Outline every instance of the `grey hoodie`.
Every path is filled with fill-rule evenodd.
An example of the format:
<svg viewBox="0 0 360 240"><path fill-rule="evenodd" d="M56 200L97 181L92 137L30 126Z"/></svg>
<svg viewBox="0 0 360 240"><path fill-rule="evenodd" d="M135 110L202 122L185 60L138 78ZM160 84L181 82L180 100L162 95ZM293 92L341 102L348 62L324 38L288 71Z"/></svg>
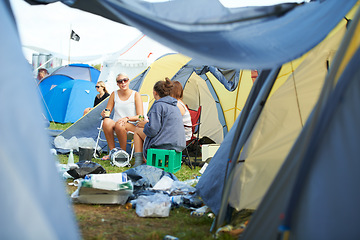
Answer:
<svg viewBox="0 0 360 240"><path fill-rule="evenodd" d="M186 144L185 135L185 131L181 113L177 105L177 100L170 96L166 96L154 102L148 113L149 122L145 124L144 128L144 132L147 136L145 139L143 149L144 155L146 158L147 149L152 148L175 150L180 153L185 148Z"/></svg>

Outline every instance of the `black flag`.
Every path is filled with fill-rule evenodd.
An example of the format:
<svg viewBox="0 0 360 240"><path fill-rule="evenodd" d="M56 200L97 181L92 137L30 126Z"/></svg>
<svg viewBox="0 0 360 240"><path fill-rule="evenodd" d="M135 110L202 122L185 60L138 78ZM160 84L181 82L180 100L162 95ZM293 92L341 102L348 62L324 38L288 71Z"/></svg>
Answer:
<svg viewBox="0 0 360 240"><path fill-rule="evenodd" d="M80 40L80 36L77 34L72 30L70 37L70 39L74 40L75 41L79 41Z"/></svg>

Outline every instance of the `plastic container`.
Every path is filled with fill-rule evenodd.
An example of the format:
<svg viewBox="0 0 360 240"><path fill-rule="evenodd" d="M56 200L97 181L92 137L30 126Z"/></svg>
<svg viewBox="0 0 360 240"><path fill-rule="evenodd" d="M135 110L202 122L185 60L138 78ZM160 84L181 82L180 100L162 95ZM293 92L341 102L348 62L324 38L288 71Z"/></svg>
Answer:
<svg viewBox="0 0 360 240"><path fill-rule="evenodd" d="M155 149L148 149L147 152L147 165L148 165L163 169L164 171L172 173L175 173L181 169L181 165L182 153L180 152L176 152L175 150Z"/></svg>
<svg viewBox="0 0 360 240"><path fill-rule="evenodd" d="M75 164L74 163L73 149L70 149L70 155L69 153L68 164L67 162L68 166Z"/></svg>
<svg viewBox="0 0 360 240"><path fill-rule="evenodd" d="M94 150L93 148L89 148L79 147L79 161L92 160L92 158Z"/></svg>

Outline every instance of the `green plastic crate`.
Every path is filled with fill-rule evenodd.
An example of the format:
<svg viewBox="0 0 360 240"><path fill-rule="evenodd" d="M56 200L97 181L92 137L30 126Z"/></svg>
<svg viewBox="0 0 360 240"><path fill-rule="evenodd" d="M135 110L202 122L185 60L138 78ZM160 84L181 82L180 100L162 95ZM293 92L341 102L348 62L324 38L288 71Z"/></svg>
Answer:
<svg viewBox="0 0 360 240"><path fill-rule="evenodd" d="M175 173L181 169L182 152L176 152L175 150L155 149L148 149L147 152L147 165L148 165L163 169L164 171L172 173Z"/></svg>

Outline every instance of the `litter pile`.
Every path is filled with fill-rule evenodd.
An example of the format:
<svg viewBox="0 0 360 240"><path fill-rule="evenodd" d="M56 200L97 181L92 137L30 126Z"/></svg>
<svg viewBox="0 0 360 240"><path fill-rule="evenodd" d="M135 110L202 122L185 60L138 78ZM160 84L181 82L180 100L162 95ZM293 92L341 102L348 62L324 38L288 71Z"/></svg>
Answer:
<svg viewBox="0 0 360 240"><path fill-rule="evenodd" d="M202 216L210 210L196 194L196 190L193 186L198 182L198 178L185 181L179 181L174 174L166 172L163 170L152 166L144 165L129 169L121 173L106 173L105 169L99 164L91 161L83 161L73 164L77 167L66 168L66 171L63 170L63 178L73 178L74 182L69 184L79 187L71 196L72 201L76 203L95 204L117 204L126 205L127 208L132 208L136 210L136 214L141 217L168 217L172 208L184 207L190 209L193 216Z"/></svg>

